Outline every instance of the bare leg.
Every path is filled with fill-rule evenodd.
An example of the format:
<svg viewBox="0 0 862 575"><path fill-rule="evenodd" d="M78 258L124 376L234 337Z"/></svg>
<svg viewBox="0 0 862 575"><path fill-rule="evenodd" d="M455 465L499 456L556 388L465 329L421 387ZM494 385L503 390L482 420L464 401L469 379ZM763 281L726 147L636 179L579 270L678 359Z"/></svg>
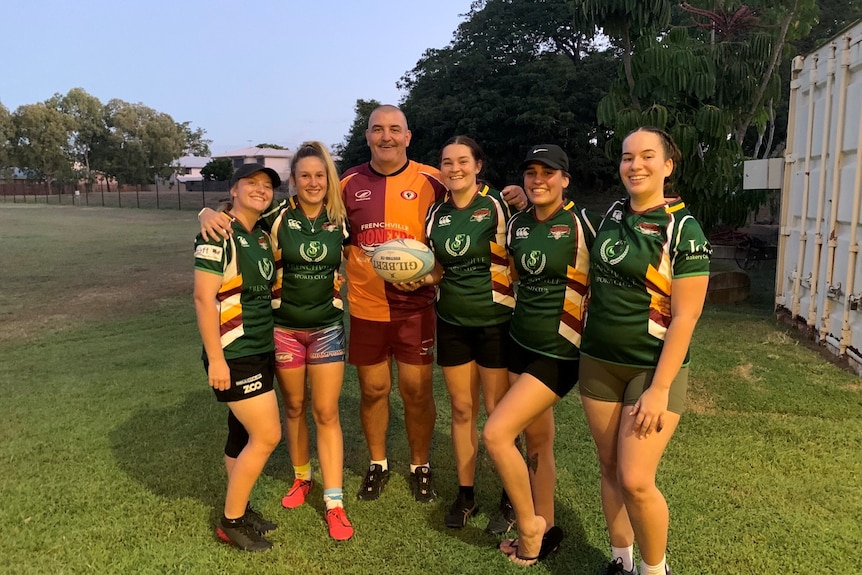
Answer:
<svg viewBox="0 0 862 575"><path fill-rule="evenodd" d="M634 533L618 481L618 433L623 406L622 402L608 402L581 396L582 402L590 430L597 448L601 474L601 501L610 539L610 544L615 547L628 547L634 543Z"/></svg>
<svg viewBox="0 0 862 575"><path fill-rule="evenodd" d="M451 432L459 485L464 486L473 486L475 479L475 467L478 448L478 439L477 422L479 406L479 374L475 361L456 366L443 367L442 371L451 400Z"/></svg>
<svg viewBox="0 0 862 575"><path fill-rule="evenodd" d="M556 480L556 471L553 447L555 434L553 408L548 408L525 428L525 439L527 454L526 460L529 471L532 495L536 514L541 516L545 519L547 527L555 525L554 500Z"/></svg>
<svg viewBox="0 0 862 575"><path fill-rule="evenodd" d="M323 488L342 488L343 476L343 437L339 414L339 397L341 392L344 370L344 362L334 362L308 366L309 379L312 392L312 413L315 421L317 433L317 448L323 480Z"/></svg>
<svg viewBox="0 0 862 575"><path fill-rule="evenodd" d="M392 384L390 359L377 364L366 366L357 366L357 370L361 393L360 408L360 417L371 459L376 460L386 459L386 437L390 414L389 396Z"/></svg>
<svg viewBox="0 0 862 575"><path fill-rule="evenodd" d="M411 455L411 463L417 465L429 462L430 458L430 451L436 417L436 409L434 401L432 385L432 365L415 365L397 362L398 370L398 386L404 405L404 416L409 447Z"/></svg>
<svg viewBox="0 0 862 575"><path fill-rule="evenodd" d="M309 434L307 423L307 415L308 397L306 385L306 367L302 367L287 369L277 369L276 374L282 396L283 408L285 416L284 425L284 433L290 456L291 461L294 466L301 466L306 464L310 461Z"/></svg>
<svg viewBox="0 0 862 575"><path fill-rule="evenodd" d="M523 557L533 557L538 555L547 524L544 518L536 514L527 465L515 444L515 437L556 403L559 398L536 378L528 374L521 374L493 411L483 430L483 439L496 467L514 508L518 523L519 539L518 553ZM534 453L545 453L544 449L534 446ZM549 462L538 461L538 465Z"/></svg>
<svg viewBox="0 0 862 575"><path fill-rule="evenodd" d="M236 459L229 477L224 509L224 516L231 520L240 517L245 513L251 491L270 455L281 439L281 433L277 401L275 392L271 391L261 395L239 401L227 403L229 407L249 433L249 441Z"/></svg>

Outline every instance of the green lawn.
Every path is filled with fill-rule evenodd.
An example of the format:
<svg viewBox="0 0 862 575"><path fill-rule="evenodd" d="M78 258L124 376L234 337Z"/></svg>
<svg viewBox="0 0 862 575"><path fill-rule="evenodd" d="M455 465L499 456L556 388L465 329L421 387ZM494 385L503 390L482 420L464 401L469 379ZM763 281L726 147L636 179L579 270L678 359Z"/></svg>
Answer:
<svg viewBox="0 0 862 575"><path fill-rule="evenodd" d="M449 439L447 395L437 372L438 421L432 459L442 503L422 507L411 500L405 477L408 461L400 402L394 393L390 440L391 482L379 502L358 502L353 497L368 461L358 417L356 373L349 367L342 397L347 509L357 531L353 540L340 544L328 539L322 519L322 489L316 484L308 505L288 512L279 501L293 477L285 447L278 448L253 493L254 505L281 525L271 536L276 548L263 554L244 554L217 542L211 528L221 509L224 485L221 457L225 431L225 409L212 398L201 365L191 297L192 241L197 229L193 212L0 204L0 456L0 573L72 573L341 573L521 573L493 548L498 541L482 532L499 494L499 483L484 452L480 458L477 486L481 513L461 532L443 527L444 509L457 490ZM658 478L671 508L669 560L675 574L840 573L856 562L862 537L862 382L827 362L773 320L767 305L708 308L695 336L690 397L691 404L664 459ZM568 535L558 555L529 572L594 575L602 570L609 554L599 505L597 461L576 393L557 407L558 522Z"/></svg>

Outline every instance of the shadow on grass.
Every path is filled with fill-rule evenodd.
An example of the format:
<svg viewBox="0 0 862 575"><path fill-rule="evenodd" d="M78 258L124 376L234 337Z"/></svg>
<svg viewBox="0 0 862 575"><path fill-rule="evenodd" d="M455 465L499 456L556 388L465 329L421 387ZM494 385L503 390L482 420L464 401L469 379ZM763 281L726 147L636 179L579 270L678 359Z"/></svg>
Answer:
<svg viewBox="0 0 862 575"><path fill-rule="evenodd" d="M209 389L187 393L183 402L174 405L140 408L110 433L109 438L112 452L120 467L133 479L158 496L174 499L190 498L198 500L209 506L220 508L224 497L225 483L222 455L226 431L226 408L217 404Z"/></svg>

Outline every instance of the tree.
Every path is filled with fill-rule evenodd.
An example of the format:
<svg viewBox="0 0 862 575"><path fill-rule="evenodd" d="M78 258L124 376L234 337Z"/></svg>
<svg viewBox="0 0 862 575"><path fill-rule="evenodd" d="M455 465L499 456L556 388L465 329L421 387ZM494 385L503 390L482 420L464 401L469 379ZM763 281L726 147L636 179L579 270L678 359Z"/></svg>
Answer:
<svg viewBox="0 0 862 575"><path fill-rule="evenodd" d="M214 158L201 169L201 174L204 179L212 181L229 181L234 172L232 162L229 158Z"/></svg>
<svg viewBox="0 0 862 575"><path fill-rule="evenodd" d="M279 145L266 143L261 143L256 145L257 148L263 148L281 150L287 150L288 148Z"/></svg>
<svg viewBox="0 0 862 575"><path fill-rule="evenodd" d="M191 129L189 120L178 124L183 133L185 141L183 155L191 156L206 157L211 155L210 146L213 141L204 137L206 133L202 128Z"/></svg>
<svg viewBox="0 0 862 575"><path fill-rule="evenodd" d="M11 149L11 141L13 137L14 131L12 122L12 118L7 108L0 101L0 178L7 169L11 167L10 155Z"/></svg>
<svg viewBox="0 0 862 575"><path fill-rule="evenodd" d="M33 179L48 183L50 192L52 183L58 182L62 183L74 180L72 165L65 151L73 127L69 117L44 103L20 106L12 115L13 134L12 139L12 161L21 169L31 175Z"/></svg>
<svg viewBox="0 0 862 575"><path fill-rule="evenodd" d="M344 142L333 145L333 153L338 159L338 167L342 171L370 160L370 152L366 143L365 134L371 114L375 108L381 105L379 101L357 99L355 106L355 118L349 132L345 137Z"/></svg>
<svg viewBox="0 0 862 575"><path fill-rule="evenodd" d="M89 94L81 88L73 88L64 96L56 94L45 103L68 117L70 128L69 139L64 148L68 160L72 165L76 175L90 185L94 182L95 178L91 171L90 158L93 147L98 142L104 140L107 129L104 119L104 112L102 103L95 97Z"/></svg>

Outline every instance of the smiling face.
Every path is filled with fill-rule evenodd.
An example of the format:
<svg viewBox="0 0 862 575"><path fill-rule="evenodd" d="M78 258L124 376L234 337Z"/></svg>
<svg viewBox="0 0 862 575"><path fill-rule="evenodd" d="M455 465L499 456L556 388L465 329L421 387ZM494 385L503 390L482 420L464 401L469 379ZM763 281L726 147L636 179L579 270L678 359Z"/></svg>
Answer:
<svg viewBox="0 0 862 575"><path fill-rule="evenodd" d="M643 206L650 206L662 202L664 195L664 181L674 170L674 161L668 157L660 136L656 133L642 130L631 133L623 142L623 150L619 170L622 181L633 201Z"/></svg>
<svg viewBox="0 0 862 575"><path fill-rule="evenodd" d="M406 116L398 108L385 106L372 111L366 133L366 140L372 156L371 164L379 173L390 174L403 167L407 160L407 149L410 143L411 133L407 127Z"/></svg>
<svg viewBox="0 0 862 575"><path fill-rule="evenodd" d="M312 208L312 212L324 203L327 189L327 183L326 166L320 158L313 156L308 156L297 161L295 168L291 175L291 181L296 189L298 197L305 210Z"/></svg>
<svg viewBox="0 0 862 575"><path fill-rule="evenodd" d="M261 171L253 174L247 177L239 179L231 190L231 195L233 199L234 209L243 210L260 214L268 207L272 200L274 191L273 187L273 183L269 175Z"/></svg>
<svg viewBox="0 0 862 575"><path fill-rule="evenodd" d="M482 167L482 162L476 160L470 147L464 144L451 144L444 147L441 153L440 169L444 184L452 193L471 192L475 190L477 185L477 177Z"/></svg>
<svg viewBox="0 0 862 575"><path fill-rule="evenodd" d="M531 162L525 169L523 174L524 180L524 188L531 203L542 211L552 210L562 203L564 191L568 186L570 179L562 170L551 168L540 162Z"/></svg>

